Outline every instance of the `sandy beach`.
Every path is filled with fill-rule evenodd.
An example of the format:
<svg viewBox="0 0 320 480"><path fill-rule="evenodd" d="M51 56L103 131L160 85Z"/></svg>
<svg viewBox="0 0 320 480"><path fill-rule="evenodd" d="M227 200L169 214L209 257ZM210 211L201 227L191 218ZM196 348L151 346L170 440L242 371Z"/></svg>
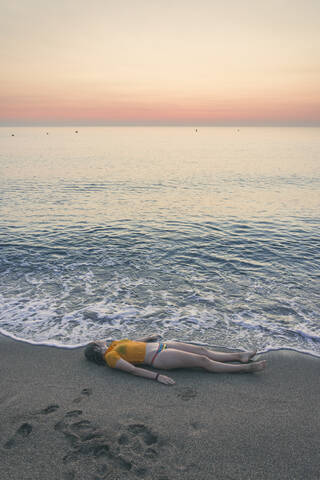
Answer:
<svg viewBox="0 0 320 480"><path fill-rule="evenodd" d="M260 356L268 360L267 370L257 374L210 374L197 370L170 372L177 384L171 387L92 364L84 360L83 349L70 350L31 345L0 336L1 364L0 414L1 418L0 445L1 452L0 479L133 479L140 478L161 480L188 479L291 479L311 480L319 478L319 434L320 430L319 401L319 359L288 351L275 352Z"/></svg>

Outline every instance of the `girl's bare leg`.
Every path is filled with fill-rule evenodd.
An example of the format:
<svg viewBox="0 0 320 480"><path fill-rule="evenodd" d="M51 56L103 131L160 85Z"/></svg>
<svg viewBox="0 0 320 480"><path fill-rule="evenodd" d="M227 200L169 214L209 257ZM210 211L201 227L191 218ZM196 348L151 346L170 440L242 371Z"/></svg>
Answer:
<svg viewBox="0 0 320 480"><path fill-rule="evenodd" d="M266 361L257 362L246 364L227 364L215 361L205 356L174 349L171 347L160 352L155 359L153 365L155 368L164 369L187 368L200 367L210 372L220 373L235 372L252 372L261 370L265 368Z"/></svg>
<svg viewBox="0 0 320 480"><path fill-rule="evenodd" d="M236 352L232 353L228 352L218 352L210 350L204 347L185 343L181 342L169 341L165 343L167 343L168 348L172 348L174 349L205 356L212 360L223 362L236 361L246 363L256 354L256 351L246 352Z"/></svg>

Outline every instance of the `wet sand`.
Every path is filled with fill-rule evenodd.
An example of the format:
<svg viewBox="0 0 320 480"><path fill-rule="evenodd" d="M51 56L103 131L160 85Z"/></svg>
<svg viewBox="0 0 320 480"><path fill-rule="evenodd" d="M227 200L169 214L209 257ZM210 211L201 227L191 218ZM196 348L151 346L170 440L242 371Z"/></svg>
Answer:
<svg viewBox="0 0 320 480"><path fill-rule="evenodd" d="M288 351L274 352L259 357L268 359L268 367L264 372L253 374L211 374L197 370L176 370L169 373L176 381L176 385L168 386L91 364L84 359L83 349L70 350L31 345L0 336L1 362L0 367L0 479L48 479L114 479L196 480L288 479L315 480L319 478L320 457L319 453L320 419L319 411L320 389L320 359Z"/></svg>

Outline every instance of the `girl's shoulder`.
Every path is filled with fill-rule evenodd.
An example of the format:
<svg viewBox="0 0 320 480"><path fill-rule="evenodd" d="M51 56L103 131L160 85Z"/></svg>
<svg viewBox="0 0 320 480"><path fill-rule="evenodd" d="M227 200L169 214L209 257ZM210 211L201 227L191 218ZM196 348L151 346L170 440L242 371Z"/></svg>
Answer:
<svg viewBox="0 0 320 480"><path fill-rule="evenodd" d="M117 345L123 343L131 342L133 341L127 338L123 339L117 340L111 343Z"/></svg>
<svg viewBox="0 0 320 480"><path fill-rule="evenodd" d="M107 351L111 351L112 350L120 344L126 343L128 342L132 342L131 340L127 339L123 339L119 340L116 340L112 341Z"/></svg>

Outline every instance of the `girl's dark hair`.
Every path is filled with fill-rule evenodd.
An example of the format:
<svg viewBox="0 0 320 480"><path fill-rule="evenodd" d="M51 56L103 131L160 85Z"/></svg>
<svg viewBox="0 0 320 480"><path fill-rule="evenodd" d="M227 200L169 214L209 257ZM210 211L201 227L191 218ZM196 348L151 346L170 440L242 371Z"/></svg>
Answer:
<svg viewBox="0 0 320 480"><path fill-rule="evenodd" d="M104 355L103 354L100 345L94 342L90 342L86 347L84 353L87 360L91 361L99 365L105 365Z"/></svg>

